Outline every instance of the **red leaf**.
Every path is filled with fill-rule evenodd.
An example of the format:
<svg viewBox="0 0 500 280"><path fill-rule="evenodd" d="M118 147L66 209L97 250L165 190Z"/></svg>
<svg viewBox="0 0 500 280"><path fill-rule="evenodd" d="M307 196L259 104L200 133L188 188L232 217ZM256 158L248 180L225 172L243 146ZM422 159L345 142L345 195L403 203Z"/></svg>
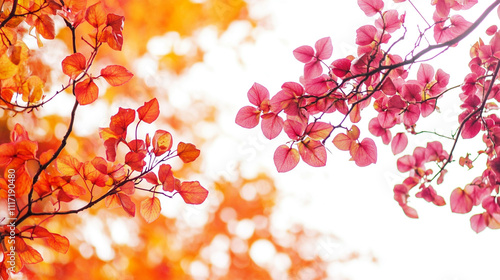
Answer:
<svg viewBox="0 0 500 280"><path fill-rule="evenodd" d="M381 0L358 0L357 2L362 11L368 16L372 16L376 14L383 9L385 3Z"/></svg>
<svg viewBox="0 0 500 280"><path fill-rule="evenodd" d="M159 179L163 186L163 190L170 192L174 191L175 185L175 178L173 174L171 166L168 164L162 164L159 169L158 174Z"/></svg>
<svg viewBox="0 0 500 280"><path fill-rule="evenodd" d="M268 113L263 115L262 116L262 121L261 128L265 137L269 139L272 139L276 137L280 134L283 127L283 123L284 123L283 119L279 116L273 113Z"/></svg>
<svg viewBox="0 0 500 280"><path fill-rule="evenodd" d="M300 156L304 162L314 167L320 167L326 165L327 156L325 147L320 142L315 140L307 139L298 143L298 149Z"/></svg>
<svg viewBox="0 0 500 280"><path fill-rule="evenodd" d="M456 188L451 194L450 200L450 204L452 212L457 213L463 213L461 214L467 213L471 211L473 206L473 201L469 194L461 188Z"/></svg>
<svg viewBox="0 0 500 280"><path fill-rule="evenodd" d="M75 95L77 100L80 105L87 105L93 103L98 97L99 90L96 84L94 83L92 78L88 78L76 84L75 89Z"/></svg>
<svg viewBox="0 0 500 280"><path fill-rule="evenodd" d="M103 6L100 2L97 3L87 8L87 10L85 16L86 21L91 25L96 28L106 23L107 17L106 13Z"/></svg>
<svg viewBox="0 0 500 280"><path fill-rule="evenodd" d="M64 74L68 75L72 79L76 79L86 68L86 60L83 54L79 53L75 53L71 55L66 57L62 62L62 69Z"/></svg>
<svg viewBox="0 0 500 280"><path fill-rule="evenodd" d="M299 152L294 148L289 147L286 145L280 145L276 150L274 154L274 162L278 172L287 172L293 169L298 163L300 159Z"/></svg>
<svg viewBox="0 0 500 280"><path fill-rule="evenodd" d="M186 181L181 183L179 187L178 192L187 204L200 204L204 202L208 195L208 190L202 187L198 181Z"/></svg>
<svg viewBox="0 0 500 280"><path fill-rule="evenodd" d="M188 163L194 161L200 154L200 150L196 148L196 146L192 144L188 143L179 142L177 148L177 154L181 160L185 163Z"/></svg>
<svg viewBox="0 0 500 280"><path fill-rule="evenodd" d="M153 151L156 156L160 156L166 152L170 150L173 144L172 141L172 137L170 133L164 130L157 130L154 135L153 138L152 142L153 146Z"/></svg>
<svg viewBox="0 0 500 280"><path fill-rule="evenodd" d="M149 101L144 103L144 105L138 108L137 111L139 118L139 120L143 121L147 123L151 123L157 119L160 113L159 108L159 104L156 98L153 98L153 99Z"/></svg>
<svg viewBox="0 0 500 280"><path fill-rule="evenodd" d="M397 133L394 137L391 144L391 148L394 155L401 153L406 147L408 143L408 139L405 133L399 132L401 133Z"/></svg>
<svg viewBox="0 0 500 280"><path fill-rule="evenodd" d="M147 223L150 223L157 219L160 216L161 208L160 200L156 197L150 197L152 198L147 198L142 201L140 205L140 213L141 215Z"/></svg>
<svg viewBox="0 0 500 280"><path fill-rule="evenodd" d="M416 163L415 157L414 156L406 155L397 160L397 167L399 172L404 173L409 171L413 168L415 167Z"/></svg>
<svg viewBox="0 0 500 280"><path fill-rule="evenodd" d="M124 67L119 65L110 65L101 70L101 76L112 86L119 86L129 81L134 75L130 72Z"/></svg>
<svg viewBox="0 0 500 280"><path fill-rule="evenodd" d="M252 128L258 125L259 122L260 110L254 107L250 106L245 106L238 111L235 122L239 125L245 128Z"/></svg>
<svg viewBox="0 0 500 280"><path fill-rule="evenodd" d="M369 138L365 138L359 143L353 143L350 149L350 153L354 160L356 164L361 167L367 166L373 163L377 163L377 149L375 144L373 140Z"/></svg>
<svg viewBox="0 0 500 280"><path fill-rule="evenodd" d="M156 174L152 172L149 172L142 177L142 178L146 180L149 183L154 185L158 185L159 180Z"/></svg>
<svg viewBox="0 0 500 280"><path fill-rule="evenodd" d="M125 211L127 213L131 216L134 217L135 215L135 205L133 201L131 200L129 196L123 193L118 193L117 196L118 199L121 204L122 207Z"/></svg>
<svg viewBox="0 0 500 280"><path fill-rule="evenodd" d="M125 164L131 167L131 169L136 171L141 172L146 164L147 163L143 160L146 156L147 155L143 152L131 152L133 151L126 153L125 160Z"/></svg>
<svg viewBox="0 0 500 280"><path fill-rule="evenodd" d="M110 124L110 128L115 134L121 136L124 140L126 137L127 129L130 124L135 120L135 111L131 109L125 109L120 107L118 113L112 116L111 119Z"/></svg>
<svg viewBox="0 0 500 280"><path fill-rule="evenodd" d="M312 47L308 46L303 46L299 47L293 51L293 56L294 54L295 58L301 62L306 63L310 62L313 59L314 55L314 50Z"/></svg>

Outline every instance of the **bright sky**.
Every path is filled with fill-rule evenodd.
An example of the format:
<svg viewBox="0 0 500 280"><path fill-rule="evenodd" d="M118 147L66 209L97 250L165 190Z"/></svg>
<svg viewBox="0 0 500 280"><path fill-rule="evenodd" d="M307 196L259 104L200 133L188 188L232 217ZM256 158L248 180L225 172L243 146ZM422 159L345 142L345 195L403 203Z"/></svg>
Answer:
<svg viewBox="0 0 500 280"><path fill-rule="evenodd" d="M317 250L336 256L346 251L356 250L365 255L373 254L380 262L371 265L366 259L345 264L332 266L332 276L341 276L353 279L417 279L440 280L497 279L497 273L491 269L498 265L497 231L488 230L478 235L469 226L469 215L452 214L448 205L440 208L412 198L411 204L419 211L420 220L407 219L393 197L393 185L405 179L396 169L396 159L387 147L378 142L379 156L377 165L361 169L348 161L349 156L331 147L327 166L323 168L312 168L302 163L293 171L285 174L276 174L272 160L273 150L287 139L283 137L268 142L261 134L260 129L246 130L234 125L234 117L238 109L247 104L246 93L254 81L266 86L273 95L285 81L298 81L303 65L292 57L292 50L303 44L313 45L317 39L330 36L334 46L334 58L339 58L355 52L355 28L371 22L375 19L367 19L357 6L355 1L342 1L320 0L304 1L250 0L253 15L261 17L270 16L269 29L252 29L245 23L235 23L219 43L213 40L214 32L206 28L198 38L207 43L206 63L193 68L185 79L196 79L196 83L183 83L179 90L204 94L211 90L209 102L217 104L221 112L220 124L223 132L207 152L207 157L213 160L206 167L209 178L224 174L229 178L234 172L232 165L241 159L243 174L249 176L262 169L269 170L275 177L284 197L274 220L278 226L300 221L311 227L339 236L344 241L340 245L328 240L318 240ZM464 76L458 71L467 71L469 41L461 44L456 54L439 61L437 66L459 78L449 85L460 83ZM448 200L452 189L463 186L478 174L459 169L449 173L444 185L436 188ZM430 124L439 122L445 125L456 125L456 109L443 106L443 114L425 123ZM408 7L407 26L415 32L415 23L425 28L425 23ZM255 43L241 43L249 31L256 37ZM428 139L415 139L413 145L424 145ZM473 142L465 142L457 152L464 151ZM488 24L483 24L477 36L483 36ZM494 12L488 21L499 22ZM362 136L370 137L363 123ZM471 15L464 17L472 22L477 16ZM444 142L445 148L449 149L452 144ZM479 5L472 12L482 11Z"/></svg>
<svg viewBox="0 0 500 280"><path fill-rule="evenodd" d="M219 127L210 133L219 133L217 140L203 148L204 154L211 161L205 165L206 177L214 179L222 175L229 179L235 177L234 164L241 162L243 176L251 176L261 170L267 170L276 177L277 186L283 193L281 204L273 219L277 227L285 227L295 222L301 222L310 227L337 236L343 241L339 244L328 240L318 240L316 251L332 258L354 250L366 256L375 256L379 263L373 264L367 259L332 266L331 275L353 279L416 279L436 280L499 279L494 269L498 266L498 231L487 230L477 235L469 226L469 215L452 214L448 205L440 208L412 198L411 205L419 211L420 220L407 219L393 197L393 185L405 179L396 169L396 157L377 139L379 157L377 165L361 168L349 161L348 153L337 151L330 142L327 167L312 168L303 163L289 173L278 175L271 159L275 148L286 141L285 136L271 141L264 139L260 129L247 130L235 125L234 120L237 110L248 103L246 93L254 82L262 83L273 94L279 90L282 82L297 81L302 72L303 64L293 59L292 50L301 45L313 45L316 40L328 36L332 37L335 59L356 53L355 28L374 21L365 17L354 1L324 0L249 0L252 16L266 18L269 24L268 28L251 29L247 22L235 22L221 39L217 41L215 29L205 28L194 38L202 43L207 53L205 63L194 66L186 75L176 80L159 78L153 59L145 57L137 66L142 69L134 73L146 73L157 79L168 82L169 93L174 105L183 106L189 104L190 98L203 98L208 104L216 104L221 113ZM450 85L460 83L467 71L468 49L473 41L464 42L443 60L437 61L437 67L457 78ZM451 190L464 185L478 174L457 169L449 172L444 185L435 188L448 201ZM150 52L160 54L166 48L189 49L189 41L182 41L172 33L150 42ZM429 124L441 123L445 133L454 129L458 108L442 106L442 114L425 122ZM408 10L406 18L408 28L415 32L415 25L425 28L425 24L408 5L399 5ZM264 244L260 244L251 255L273 254ZM372 137L367 131L366 122L361 122L361 137ZM434 138L414 139L412 145L423 145ZM457 152L461 155L473 142L463 142ZM477 39L490 24L482 24L479 33L471 37ZM255 43L243 42L249 33L255 37ZM488 21L498 23L498 18L494 12ZM432 14L421 10L430 22ZM409 29L408 44L413 45L411 33ZM453 104L457 99L449 98L446 103ZM444 142L444 148L449 149L452 143ZM471 22L477 15L465 16ZM479 5L472 12L482 11ZM390 0L387 5L396 6ZM404 154L413 152L408 148Z"/></svg>

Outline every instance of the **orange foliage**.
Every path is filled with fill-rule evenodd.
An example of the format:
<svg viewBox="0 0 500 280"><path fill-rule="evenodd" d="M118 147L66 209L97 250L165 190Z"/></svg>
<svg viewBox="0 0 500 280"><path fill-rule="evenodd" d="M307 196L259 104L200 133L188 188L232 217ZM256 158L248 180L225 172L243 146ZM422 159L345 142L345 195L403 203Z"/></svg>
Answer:
<svg viewBox="0 0 500 280"><path fill-rule="evenodd" d="M280 232L273 228L271 216L277 195L272 179L263 173L252 179L239 178L236 182L216 181L209 192L199 182L185 179L200 176L199 149L204 140L193 132L195 122L214 122L216 108L209 108L195 120L185 120L179 110L162 116L160 110L167 98L151 98L159 93L129 71L135 59L145 53L148 39L173 31L185 38L206 26L216 26L221 33L235 20L245 19L250 21L245 0L209 0L199 4L189 0L162 1L158 0L135 1L125 0L88 1L84 0L11 0L2 2L0 17L0 109L0 175L0 203L7 211L3 210L0 231L3 259L0 265L0 277L6 280L12 272L27 279L81 279L82 275L90 279L190 279L197 267L206 267L209 279L271 279L277 273L292 279L302 277L303 271L310 271L310 279L324 279L328 263L317 254L302 255L298 247L306 243L312 246L320 233L308 231L299 226ZM119 104L123 96L133 97L137 109L120 107L110 119L109 125L85 137L74 132L77 109L103 99ZM196 44L193 51L186 54L177 54L172 50L159 59L160 64L178 74L204 56ZM281 272L256 260L252 253L252 246L259 243L271 244L278 256L289 261L289 265ZM49 47L57 47L56 41L63 42L68 47L56 49L63 54L59 61L49 63L44 54ZM177 141L171 133L190 131L197 145ZM61 102L58 114L50 115L42 114L43 106L50 102ZM168 131L157 127L143 135L141 128L153 123L172 128ZM240 194L242 188L254 188L258 195L250 198ZM243 234L234 228L242 222L254 230ZM27 35L34 35L38 48L28 48L25 40L34 40ZM180 215L172 215L170 204L179 206ZM72 99L72 104L56 101L63 95ZM186 204L175 204L181 199L165 200L178 194ZM213 261L221 255L229 261L223 264ZM222 253L214 251L221 243L226 247ZM122 239L116 236L117 230L128 238ZM87 236L98 233L103 240ZM13 260L8 254L12 251L17 252ZM106 247L112 256L101 253ZM58 22L66 27L56 28ZM11 228L12 217L17 219ZM137 212L143 217L133 218ZM168 165L175 157L180 159ZM13 205L9 199L16 197Z"/></svg>

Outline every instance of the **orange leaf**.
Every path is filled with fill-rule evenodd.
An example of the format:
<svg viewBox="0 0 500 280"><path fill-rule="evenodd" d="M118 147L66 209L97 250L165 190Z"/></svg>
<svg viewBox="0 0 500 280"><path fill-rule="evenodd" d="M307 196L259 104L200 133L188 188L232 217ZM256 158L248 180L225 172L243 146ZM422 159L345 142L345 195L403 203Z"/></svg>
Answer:
<svg viewBox="0 0 500 280"><path fill-rule="evenodd" d="M58 171L64 176L72 176L78 174L82 165L82 163L80 162L75 158L69 155L65 155L60 157L59 157L56 162L56 166Z"/></svg>
<svg viewBox="0 0 500 280"><path fill-rule="evenodd" d="M22 238L15 237L16 250L17 248L16 253L20 255L19 256L23 263L28 264L34 264L43 261L43 259L39 252L30 246L26 244Z"/></svg>
<svg viewBox="0 0 500 280"><path fill-rule="evenodd" d="M202 187L198 181L186 181L181 183L177 191L182 197L187 204L200 204L205 201L208 195L208 190Z"/></svg>
<svg viewBox="0 0 500 280"><path fill-rule="evenodd" d="M39 34L46 39L54 39L55 37L55 31L54 22L51 17L46 14L41 14L43 15L39 16L35 22L36 29Z"/></svg>
<svg viewBox="0 0 500 280"><path fill-rule="evenodd" d="M135 111L131 109L129 109L119 108L119 112L111 117L110 127L111 131L115 133L115 135L120 136L124 139L126 138L127 127L134 121L135 117Z"/></svg>
<svg viewBox="0 0 500 280"><path fill-rule="evenodd" d="M0 56L0 80L4 80L12 77L16 74L18 70L18 66L13 63L9 58L5 52L4 54Z"/></svg>
<svg viewBox="0 0 500 280"><path fill-rule="evenodd" d="M128 195L122 193L118 193L118 198L121 203L122 206L126 213L127 212L130 216L134 217L135 215L135 205Z"/></svg>
<svg viewBox="0 0 500 280"><path fill-rule="evenodd" d="M72 79L76 79L86 68L86 60L83 54L79 53L75 53L68 56L62 61L62 69L64 74L68 75Z"/></svg>
<svg viewBox="0 0 500 280"><path fill-rule="evenodd" d="M91 25L96 28L106 23L107 16L103 6L100 2L97 3L87 8L87 10L85 16L86 21Z"/></svg>
<svg viewBox="0 0 500 280"><path fill-rule="evenodd" d="M157 157L158 156L159 156L170 150L172 146L172 137L170 133L166 131L162 130L157 130L153 138L153 151Z"/></svg>
<svg viewBox="0 0 500 280"><path fill-rule="evenodd" d="M177 154L181 160L185 163L188 163L193 161L199 156L200 152L200 150L196 148L196 146L192 144L180 142L178 145L177 150Z"/></svg>
<svg viewBox="0 0 500 280"><path fill-rule="evenodd" d="M137 111L139 116L139 119L147 123L151 123L157 119L159 115L160 111L159 110L159 104L156 98L144 103L144 105L140 107Z"/></svg>
<svg viewBox="0 0 500 280"><path fill-rule="evenodd" d="M105 199L105 206L110 209L111 209L122 206L121 205L121 203L116 193L112 195L108 196Z"/></svg>
<svg viewBox="0 0 500 280"><path fill-rule="evenodd" d="M140 213L147 223L151 223L159 217L161 211L161 207L160 200L156 197L150 197L152 198L147 198L141 202L140 207Z"/></svg>
<svg viewBox="0 0 500 280"><path fill-rule="evenodd" d="M68 251L69 247L69 240L65 237L55 233L52 233L52 238L47 239L47 242L50 247L56 251L60 253L65 253Z"/></svg>
<svg viewBox="0 0 500 280"><path fill-rule="evenodd" d="M98 97L99 90L96 84L94 83L92 78L88 78L76 84L75 89L74 89L77 100L78 101L80 105L85 105L93 103Z"/></svg>
<svg viewBox="0 0 500 280"><path fill-rule="evenodd" d="M129 81L133 76L134 75L125 68L125 67L117 65L110 65L101 70L101 76L112 86L119 86Z"/></svg>
<svg viewBox="0 0 500 280"><path fill-rule="evenodd" d="M349 151L350 148L352 143L354 142L350 137L343 133L338 133L334 138L332 142L339 150L345 151Z"/></svg>

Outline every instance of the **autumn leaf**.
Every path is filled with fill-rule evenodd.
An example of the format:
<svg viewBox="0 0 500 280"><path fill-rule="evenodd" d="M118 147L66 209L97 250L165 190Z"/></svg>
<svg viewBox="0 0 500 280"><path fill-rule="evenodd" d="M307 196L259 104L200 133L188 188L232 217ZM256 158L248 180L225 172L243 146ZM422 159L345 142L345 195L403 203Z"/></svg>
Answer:
<svg viewBox="0 0 500 280"><path fill-rule="evenodd" d="M192 144L188 143L179 142L177 148L177 154L181 160L185 163L188 163L194 161L200 154L200 150L196 148L196 146Z"/></svg>
<svg viewBox="0 0 500 280"><path fill-rule="evenodd" d="M123 209L124 209L126 213L133 217L135 216L135 204L130 198L128 195L122 193L118 193L117 196L118 199Z"/></svg>
<svg viewBox="0 0 500 280"><path fill-rule="evenodd" d="M189 204L200 204L204 202L208 195L208 190L202 187L198 181L186 181L181 183L177 191L181 196L186 203Z"/></svg>
<svg viewBox="0 0 500 280"><path fill-rule="evenodd" d="M35 24L37 32L45 38L50 40L55 38L55 27L53 19L48 15L46 14L42 14L36 19Z"/></svg>
<svg viewBox="0 0 500 280"><path fill-rule="evenodd" d="M87 105L93 103L98 98L99 90L97 86L94 82L92 78L88 78L78 83L77 83L74 89L75 95L77 100L80 105Z"/></svg>
<svg viewBox="0 0 500 280"><path fill-rule="evenodd" d="M141 203L140 206L140 213L141 215L147 223L150 223L157 219L160 216L161 208L160 200L156 197L152 196L154 197L144 199Z"/></svg>
<svg viewBox="0 0 500 280"><path fill-rule="evenodd" d="M162 184L163 186L163 190L166 191L170 192L174 191L175 185L175 178L173 175L172 169L170 165L168 164L162 164L159 169L158 174L159 180Z"/></svg>
<svg viewBox="0 0 500 280"><path fill-rule="evenodd" d="M124 84L130 80L134 75L130 72L124 67L119 65L110 65L101 70L100 75L112 86L119 86Z"/></svg>
<svg viewBox="0 0 500 280"><path fill-rule="evenodd" d="M8 79L14 76L18 71L18 66L11 61L8 56L6 52L0 56L0 80L3 80Z"/></svg>
<svg viewBox="0 0 500 280"><path fill-rule="evenodd" d="M88 7L85 16L85 20L91 25L96 28L106 23L107 17L106 13L103 6L100 2Z"/></svg>
<svg viewBox="0 0 500 280"><path fill-rule="evenodd" d="M384 2L381 0L358 0L357 2L362 11L367 15L365 16L372 16L376 14L382 10L384 6Z"/></svg>
<svg viewBox="0 0 500 280"><path fill-rule="evenodd" d="M75 53L66 57L62 62L62 67L63 73L69 76L73 80L77 78L86 68L86 60L83 54L79 53Z"/></svg>
<svg viewBox="0 0 500 280"><path fill-rule="evenodd" d="M70 155L66 155L59 157L56 161L56 165L59 172L64 176L72 176L78 174L82 165L82 163L77 160L77 159Z"/></svg>
<svg viewBox="0 0 500 280"><path fill-rule="evenodd" d="M153 146L153 151L156 156L160 156L164 154L166 152L170 150L173 144L172 141L172 137L170 133L164 130L157 130L154 135L153 138L152 142Z"/></svg>
<svg viewBox="0 0 500 280"><path fill-rule="evenodd" d="M159 108L159 104L156 98L153 98L153 99L149 101L144 103L144 105L138 108L137 111L139 119L139 120L143 121L147 123L151 123L157 119L160 113Z"/></svg>
<svg viewBox="0 0 500 280"><path fill-rule="evenodd" d="M127 130L128 126L135 120L135 111L132 109L125 109L120 107L118 113L112 116L111 118L110 127L109 127L116 135L120 135L124 140L126 138Z"/></svg>

